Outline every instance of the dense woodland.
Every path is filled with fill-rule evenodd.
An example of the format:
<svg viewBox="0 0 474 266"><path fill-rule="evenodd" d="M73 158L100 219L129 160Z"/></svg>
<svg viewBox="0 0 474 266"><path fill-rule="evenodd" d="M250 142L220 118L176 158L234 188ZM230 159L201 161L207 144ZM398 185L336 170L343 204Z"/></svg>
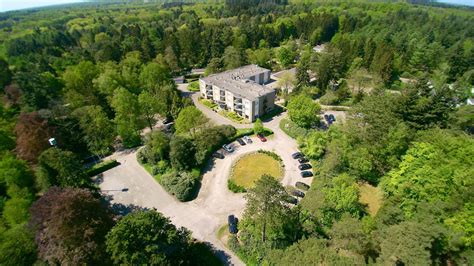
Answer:
<svg viewBox="0 0 474 266"><path fill-rule="evenodd" d="M214 126L177 89L171 77L186 74L193 68L205 68L208 74L252 63L277 71L296 66L296 78L286 77L281 83L295 86L293 92L279 91L289 115L287 133L297 139L301 149L311 160L317 171L311 188L299 206L291 208L285 201L286 193L283 186L266 175L247 194L248 203L238 233L228 244L246 263L280 265L396 264L401 265L451 264L474 265L474 139L474 109L466 103L474 86L474 13L473 9L399 3L319 1L228 1L188 1L184 4L156 2L93 3L0 13L0 85L3 99L0 111L0 265L63 264L219 264L205 245L194 241L186 229L176 227L155 210L138 210L125 216L115 210L119 207L137 209L133 206L110 206L92 181L84 164L89 156L105 157L117 149L144 146L137 158L167 190L181 200L192 199L201 168L216 148L242 133L229 126ZM349 107L347 122L319 131L319 103ZM360 201L360 182L369 183L384 192L382 208L374 215ZM174 131L166 133L155 129L154 125L161 120L175 120ZM325 43L325 52L315 53L311 47ZM58 141L54 148L47 142L52 136Z"/></svg>

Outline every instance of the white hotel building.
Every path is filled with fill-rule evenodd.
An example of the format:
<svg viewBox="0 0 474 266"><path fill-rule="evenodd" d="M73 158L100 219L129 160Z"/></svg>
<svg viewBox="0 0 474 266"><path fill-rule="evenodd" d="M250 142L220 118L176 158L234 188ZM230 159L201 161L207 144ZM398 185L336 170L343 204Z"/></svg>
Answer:
<svg viewBox="0 0 474 266"><path fill-rule="evenodd" d="M264 85L270 81L270 70L254 65L248 65L239 68L211 75L199 80L201 96L205 99L209 99L218 104L220 108L234 112L252 122L257 118L274 108L274 104L276 91Z"/></svg>

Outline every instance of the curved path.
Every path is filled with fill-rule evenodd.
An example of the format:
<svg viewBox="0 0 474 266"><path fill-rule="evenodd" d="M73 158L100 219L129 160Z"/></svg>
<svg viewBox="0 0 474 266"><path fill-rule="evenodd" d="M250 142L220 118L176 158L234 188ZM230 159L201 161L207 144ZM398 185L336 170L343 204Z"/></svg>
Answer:
<svg viewBox="0 0 474 266"><path fill-rule="evenodd" d="M131 204L142 207L153 208L170 218L173 224L185 227L191 231L194 238L211 244L222 258L228 258L229 264L238 265L243 265L242 261L226 248L224 244L218 240L216 235L219 228L227 222L227 216L232 213L240 218L245 207L245 200L242 194L231 193L227 188L227 180L233 163L240 155L261 149L273 151L280 155L285 166L285 172L282 185L293 185L297 181L302 181L310 184L311 179L302 179L297 168L297 162L291 158L291 154L297 151L296 141L291 138L279 129L279 122L286 114L281 114L269 121L264 122L265 127L272 129L275 133L264 143L253 136L253 143L242 146L234 142L235 152L221 160L217 159L210 163L202 178L200 191L196 199L190 202L183 203L178 201L166 192L142 166L136 161L136 151L130 151L118 152L111 156L122 164L104 173L100 187L102 192L112 197L112 203ZM197 107L203 110L207 110L205 114L216 124L231 124L239 128L251 126L235 123L211 111L197 102L196 94L191 95ZM120 190L127 188L125 192Z"/></svg>

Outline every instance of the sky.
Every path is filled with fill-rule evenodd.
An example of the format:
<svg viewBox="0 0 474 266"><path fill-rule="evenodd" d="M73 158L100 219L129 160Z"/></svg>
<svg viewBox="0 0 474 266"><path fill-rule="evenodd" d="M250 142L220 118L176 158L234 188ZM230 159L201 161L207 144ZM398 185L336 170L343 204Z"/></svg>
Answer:
<svg viewBox="0 0 474 266"><path fill-rule="evenodd" d="M22 9L26 8L53 5L69 3L80 2L84 0L0 0L0 12ZM460 4L474 6L474 0L437 0L440 2L455 4Z"/></svg>
<svg viewBox="0 0 474 266"><path fill-rule="evenodd" d="M0 0L0 12L4 12L6 11L22 9L26 8L53 5L71 3L77 2L81 2L83 0Z"/></svg>

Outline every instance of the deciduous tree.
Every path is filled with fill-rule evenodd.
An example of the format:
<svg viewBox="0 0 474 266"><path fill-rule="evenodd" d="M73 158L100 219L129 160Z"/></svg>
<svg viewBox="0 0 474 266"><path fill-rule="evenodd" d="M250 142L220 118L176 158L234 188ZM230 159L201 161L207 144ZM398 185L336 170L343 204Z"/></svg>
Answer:
<svg viewBox="0 0 474 266"><path fill-rule="evenodd" d="M112 226L112 218L107 208L89 191L84 189L64 188L51 187L31 208L31 223L36 230L36 242L38 246L38 255L41 259L53 264L92 264L103 263L108 259L104 256L105 244L105 235Z"/></svg>
<svg viewBox="0 0 474 266"><path fill-rule="evenodd" d="M153 210L146 211L137 211L127 215L118 222L107 235L107 251L110 255L112 260L115 264L121 264L142 265L146 264L155 265L179 264L186 261L185 254L190 236L189 232L182 228L178 229L166 218L161 214Z"/></svg>

